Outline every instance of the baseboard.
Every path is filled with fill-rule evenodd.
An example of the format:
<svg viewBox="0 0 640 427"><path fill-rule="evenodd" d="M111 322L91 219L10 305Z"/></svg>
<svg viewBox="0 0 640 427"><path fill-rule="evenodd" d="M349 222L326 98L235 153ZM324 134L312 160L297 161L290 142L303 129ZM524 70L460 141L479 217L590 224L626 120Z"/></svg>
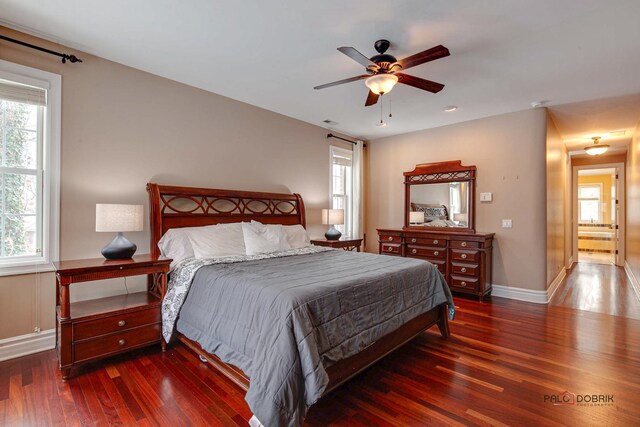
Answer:
<svg viewBox="0 0 640 427"><path fill-rule="evenodd" d="M43 331L0 340L0 361L11 359L39 352L55 348L55 329L51 329Z"/></svg>
<svg viewBox="0 0 640 427"><path fill-rule="evenodd" d="M562 268L547 290L543 291L497 285L492 285L493 289L492 294L494 296L499 297L540 304L547 304L550 300L566 276L566 269Z"/></svg>
<svg viewBox="0 0 640 427"><path fill-rule="evenodd" d="M574 263L573 256L570 256L567 262L566 270L571 270L571 267L572 269Z"/></svg>
<svg viewBox="0 0 640 427"><path fill-rule="evenodd" d="M626 260L625 259L624 265L624 269L629 279L629 282L631 286L635 292L639 300L640 298L640 284L638 280L634 274Z"/></svg>

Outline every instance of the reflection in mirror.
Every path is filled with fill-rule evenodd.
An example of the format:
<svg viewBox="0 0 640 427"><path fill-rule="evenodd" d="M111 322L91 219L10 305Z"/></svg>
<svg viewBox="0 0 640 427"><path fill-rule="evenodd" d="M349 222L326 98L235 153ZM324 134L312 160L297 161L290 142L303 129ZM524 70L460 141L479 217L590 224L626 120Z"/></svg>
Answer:
<svg viewBox="0 0 640 427"><path fill-rule="evenodd" d="M464 228L469 227L469 182L452 182L448 183L439 183L424 185L411 185L410 192L409 217L411 226L438 227L460 227Z"/></svg>

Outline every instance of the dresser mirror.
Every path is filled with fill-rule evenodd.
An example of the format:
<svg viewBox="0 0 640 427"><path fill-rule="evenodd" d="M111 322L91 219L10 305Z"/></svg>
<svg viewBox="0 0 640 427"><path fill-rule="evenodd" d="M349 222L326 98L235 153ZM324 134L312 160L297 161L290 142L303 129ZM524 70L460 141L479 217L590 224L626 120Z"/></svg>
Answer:
<svg viewBox="0 0 640 427"><path fill-rule="evenodd" d="M475 188L476 166L462 166L460 160L417 165L413 171L404 173L405 183L405 228L420 229L427 231L434 231L438 230L475 232Z"/></svg>

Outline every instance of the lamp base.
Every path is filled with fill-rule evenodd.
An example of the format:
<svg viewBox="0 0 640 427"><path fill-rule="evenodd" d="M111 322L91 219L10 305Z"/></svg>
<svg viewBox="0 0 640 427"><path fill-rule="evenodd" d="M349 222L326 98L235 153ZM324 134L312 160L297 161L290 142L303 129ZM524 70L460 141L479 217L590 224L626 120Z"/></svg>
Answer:
<svg viewBox="0 0 640 427"><path fill-rule="evenodd" d="M331 225L331 226L327 231L325 234L325 238L328 240L339 240L342 234L339 230L336 229L334 225Z"/></svg>
<svg viewBox="0 0 640 427"><path fill-rule="evenodd" d="M104 257L109 260L116 260L129 259L133 256L137 249L137 246L124 237L120 231L116 236L108 245L103 248L101 252Z"/></svg>

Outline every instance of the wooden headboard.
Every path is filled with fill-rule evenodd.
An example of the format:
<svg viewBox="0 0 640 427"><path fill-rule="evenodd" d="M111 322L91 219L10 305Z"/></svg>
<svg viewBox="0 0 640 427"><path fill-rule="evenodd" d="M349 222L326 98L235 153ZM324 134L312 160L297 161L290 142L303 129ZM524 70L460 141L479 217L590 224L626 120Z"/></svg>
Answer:
<svg viewBox="0 0 640 427"><path fill-rule="evenodd" d="M299 194L270 193L215 189L171 186L148 183L147 188L150 206L151 252L152 256L159 256L160 252L157 243L166 231L172 228L190 227L255 220L266 224L301 225L306 228L304 202Z"/></svg>

